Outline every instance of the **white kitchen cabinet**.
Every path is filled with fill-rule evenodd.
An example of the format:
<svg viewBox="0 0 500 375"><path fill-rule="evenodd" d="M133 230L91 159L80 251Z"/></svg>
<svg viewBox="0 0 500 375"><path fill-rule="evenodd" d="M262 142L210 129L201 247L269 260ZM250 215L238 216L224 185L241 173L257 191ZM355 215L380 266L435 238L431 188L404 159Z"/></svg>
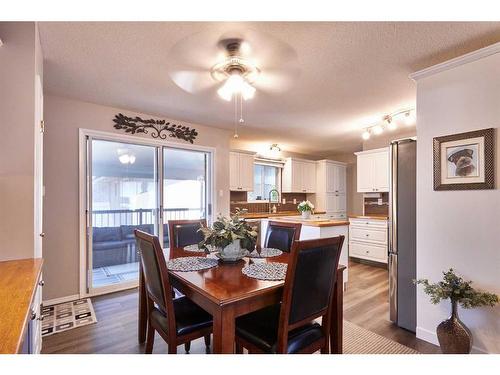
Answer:
<svg viewBox="0 0 500 375"><path fill-rule="evenodd" d="M358 152L354 154L357 156L357 192L389 192L389 148L382 148L373 150Z"/></svg>
<svg viewBox="0 0 500 375"><path fill-rule="evenodd" d="M333 169L333 192L343 194L347 193L346 192L346 165L333 164L329 167Z"/></svg>
<svg viewBox="0 0 500 375"><path fill-rule="evenodd" d="M229 175L230 173L230 191L253 191L254 171L254 154L250 153L239 152L231 151L229 164L230 168Z"/></svg>
<svg viewBox="0 0 500 375"><path fill-rule="evenodd" d="M388 227L387 220L364 218L350 218L349 237L349 256L355 258L373 261L381 263L387 263L388 253Z"/></svg>
<svg viewBox="0 0 500 375"><path fill-rule="evenodd" d="M316 189L316 162L308 160L291 158L287 158L283 169L282 178L282 192L287 193L315 193Z"/></svg>
<svg viewBox="0 0 500 375"><path fill-rule="evenodd" d="M346 218L346 164L330 160L321 160L317 162L316 171L316 193L313 199L316 207L315 208L316 211L325 211L328 216L339 219Z"/></svg>

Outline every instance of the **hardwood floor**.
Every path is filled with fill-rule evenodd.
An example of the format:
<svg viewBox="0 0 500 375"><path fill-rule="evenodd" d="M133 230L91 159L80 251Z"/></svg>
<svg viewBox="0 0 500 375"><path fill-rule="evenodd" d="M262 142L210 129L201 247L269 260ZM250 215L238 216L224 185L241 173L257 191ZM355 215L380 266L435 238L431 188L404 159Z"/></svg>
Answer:
<svg viewBox="0 0 500 375"><path fill-rule="evenodd" d="M43 338L42 353L69 353L73 354L102 353L144 353L144 346L137 343L137 289L92 298L98 323L82 327ZM416 338L414 334L397 327L389 321L388 286L388 277L387 270L380 268L354 262L350 262L348 288L344 296L344 318L357 325L417 350L422 353L439 353L439 348ZM164 341L157 335L155 340L154 353L167 353L167 347ZM193 342L191 346L191 353L205 353L205 346L202 338ZM184 353L184 346L178 346L178 353Z"/></svg>

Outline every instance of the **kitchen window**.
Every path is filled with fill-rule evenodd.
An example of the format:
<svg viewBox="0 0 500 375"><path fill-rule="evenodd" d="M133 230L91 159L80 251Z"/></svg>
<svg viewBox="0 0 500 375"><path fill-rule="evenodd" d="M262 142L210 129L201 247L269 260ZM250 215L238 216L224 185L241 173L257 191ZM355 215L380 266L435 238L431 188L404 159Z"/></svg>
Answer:
<svg viewBox="0 0 500 375"><path fill-rule="evenodd" d="M274 166L259 164L254 164L254 178L253 191L249 192L248 191L247 200L252 202L267 201L269 197L269 193L272 189L276 189L280 192L281 178L281 168Z"/></svg>

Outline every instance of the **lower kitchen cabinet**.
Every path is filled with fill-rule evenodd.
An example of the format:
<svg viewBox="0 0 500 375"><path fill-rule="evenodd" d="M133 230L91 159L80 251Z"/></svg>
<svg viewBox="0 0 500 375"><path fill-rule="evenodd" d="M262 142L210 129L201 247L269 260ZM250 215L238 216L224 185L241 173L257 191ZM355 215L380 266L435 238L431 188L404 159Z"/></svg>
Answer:
<svg viewBox="0 0 500 375"><path fill-rule="evenodd" d="M388 228L387 220L364 218L350 218L349 237L349 257L367 260L382 263L388 263Z"/></svg>

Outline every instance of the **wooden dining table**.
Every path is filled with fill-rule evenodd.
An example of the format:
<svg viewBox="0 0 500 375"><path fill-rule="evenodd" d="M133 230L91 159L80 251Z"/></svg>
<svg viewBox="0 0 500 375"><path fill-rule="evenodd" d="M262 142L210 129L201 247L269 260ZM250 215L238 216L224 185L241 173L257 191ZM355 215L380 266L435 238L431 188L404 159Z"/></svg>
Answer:
<svg viewBox="0 0 500 375"><path fill-rule="evenodd" d="M234 353L235 333L235 321L237 317L250 313L281 301L284 281L267 281L250 278L242 273L242 268L252 262L277 262L288 263L288 254L284 253L280 256L269 258L246 258L235 263L225 263L221 262L215 267L200 271L183 272L177 271L169 271L171 285L213 316L213 340L212 351L217 354ZM334 291L334 306L332 310L330 338L331 353L342 354L343 324L343 273L345 266L339 264ZM140 266L139 284L138 341L143 344L146 338L147 322L146 296L143 271ZM165 249L166 260L189 256L205 256L204 253L190 252L186 251L181 248Z"/></svg>

